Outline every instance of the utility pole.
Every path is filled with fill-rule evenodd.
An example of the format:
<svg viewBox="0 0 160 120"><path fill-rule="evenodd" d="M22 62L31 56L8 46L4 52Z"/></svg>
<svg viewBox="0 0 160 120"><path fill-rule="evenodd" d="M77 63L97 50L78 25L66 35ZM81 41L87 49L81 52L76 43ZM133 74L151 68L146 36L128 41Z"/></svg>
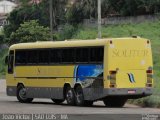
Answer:
<svg viewBox="0 0 160 120"><path fill-rule="evenodd" d="M98 37L100 40L102 36L101 33L101 0L98 0Z"/></svg>
<svg viewBox="0 0 160 120"><path fill-rule="evenodd" d="M53 32L53 1L51 0L49 1L50 11L50 40L53 41L53 34L52 36Z"/></svg>

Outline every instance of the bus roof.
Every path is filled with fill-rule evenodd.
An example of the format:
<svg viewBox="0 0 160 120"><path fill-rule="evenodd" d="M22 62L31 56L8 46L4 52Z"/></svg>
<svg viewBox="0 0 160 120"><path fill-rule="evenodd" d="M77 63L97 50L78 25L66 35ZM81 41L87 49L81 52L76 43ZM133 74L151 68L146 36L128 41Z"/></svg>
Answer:
<svg viewBox="0 0 160 120"><path fill-rule="evenodd" d="M24 49L39 48L51 48L66 47L74 47L89 46L104 46L107 42L113 40L111 41L118 40L133 40L137 39L141 40L144 38L135 38L129 37L131 38L111 38L103 39L87 40L71 40L67 41L69 40L61 41L40 41L27 43L23 43L15 44L10 47L10 50L19 49Z"/></svg>

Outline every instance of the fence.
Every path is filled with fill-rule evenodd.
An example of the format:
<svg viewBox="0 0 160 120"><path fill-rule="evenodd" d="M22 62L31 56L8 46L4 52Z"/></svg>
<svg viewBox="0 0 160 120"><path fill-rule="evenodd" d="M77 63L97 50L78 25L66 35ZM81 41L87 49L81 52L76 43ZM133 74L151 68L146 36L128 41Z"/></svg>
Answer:
<svg viewBox="0 0 160 120"><path fill-rule="evenodd" d="M102 25L115 24L121 24L136 23L141 23L147 21L152 21L150 22L160 20L160 15L140 15L142 16L137 16L123 17L111 17L103 18L102 21ZM90 26L97 25L97 20L95 19L84 19L83 22L84 25Z"/></svg>

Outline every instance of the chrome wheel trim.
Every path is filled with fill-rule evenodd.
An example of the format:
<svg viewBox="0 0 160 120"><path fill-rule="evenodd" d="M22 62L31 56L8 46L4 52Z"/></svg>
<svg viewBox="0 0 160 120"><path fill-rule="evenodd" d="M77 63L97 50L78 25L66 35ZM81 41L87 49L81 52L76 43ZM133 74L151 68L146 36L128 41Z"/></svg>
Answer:
<svg viewBox="0 0 160 120"><path fill-rule="evenodd" d="M19 91L19 96L22 100L26 100L27 99L26 96L26 89L25 88L21 88Z"/></svg>
<svg viewBox="0 0 160 120"><path fill-rule="evenodd" d="M78 104L79 103L81 103L83 95L81 91L78 91L76 96Z"/></svg>
<svg viewBox="0 0 160 120"><path fill-rule="evenodd" d="M71 103L73 99L73 95L72 90L68 90L68 91L66 96L68 103Z"/></svg>

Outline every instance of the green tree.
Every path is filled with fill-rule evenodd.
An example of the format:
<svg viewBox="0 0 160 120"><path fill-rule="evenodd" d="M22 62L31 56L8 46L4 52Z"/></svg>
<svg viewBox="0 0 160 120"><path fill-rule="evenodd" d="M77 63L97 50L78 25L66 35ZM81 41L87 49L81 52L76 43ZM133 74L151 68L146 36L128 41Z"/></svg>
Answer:
<svg viewBox="0 0 160 120"><path fill-rule="evenodd" d="M44 4L39 4L41 5L24 6L14 10L15 11L11 12L7 19L8 20L10 24L5 26L4 29L4 31L6 42L9 40L10 36L12 33L13 32L17 30L20 26L20 24L24 23L25 21L34 20L38 20L39 24L45 26L49 26L49 21L48 23L49 19L49 13L47 13L47 12L43 10L45 6Z"/></svg>
<svg viewBox="0 0 160 120"><path fill-rule="evenodd" d="M53 14L53 28L57 28L58 25L63 24L66 22L65 13L66 15L66 6L68 2L68 0L53 0L53 6L52 4L53 8L53 12L52 10ZM50 1L48 0L47 0L48 2ZM49 7L45 8L48 9L48 8Z"/></svg>
<svg viewBox="0 0 160 120"><path fill-rule="evenodd" d="M32 20L28 22L24 22L24 24L21 24L19 28L14 32L11 35L10 40L10 44L22 42L29 42L40 41L44 41L49 40L50 36L49 32L49 28L48 27L40 26L38 22L39 21L33 20Z"/></svg>
<svg viewBox="0 0 160 120"><path fill-rule="evenodd" d="M49 27L49 0L41 0L43 1L39 4L38 5L34 4L32 5L27 3L31 0L21 0L20 3L21 3L21 7L17 9L16 8L13 12L12 11L8 17L8 20L10 24L5 26L4 28L5 40L7 42L8 42L11 35L13 31L15 31L21 26L19 25L27 21L32 20L38 20L39 24L46 27ZM53 0L53 28L56 29L57 29L57 26L61 24L65 24L66 21L65 16L66 9L67 0Z"/></svg>
<svg viewBox="0 0 160 120"><path fill-rule="evenodd" d="M0 28L0 46L4 41L3 42L4 37L3 30L4 29Z"/></svg>
<svg viewBox="0 0 160 120"><path fill-rule="evenodd" d="M106 13L109 14L114 13L118 14L122 16L133 16L145 14L154 14L158 12L160 12L160 0L101 0L103 1L102 4L103 8L102 6L102 14ZM109 8L107 13L107 9L105 11L105 7L106 8Z"/></svg>
<svg viewBox="0 0 160 120"><path fill-rule="evenodd" d="M82 21L85 17L83 13L83 10L80 4L76 3L77 4L73 4L72 7L71 7L67 10L66 17L68 23L71 24L75 25L81 22L82 22Z"/></svg>
<svg viewBox="0 0 160 120"><path fill-rule="evenodd" d="M82 6L83 13L85 17L92 18L96 18L97 16L97 0L81 0L84 2L81 2Z"/></svg>

